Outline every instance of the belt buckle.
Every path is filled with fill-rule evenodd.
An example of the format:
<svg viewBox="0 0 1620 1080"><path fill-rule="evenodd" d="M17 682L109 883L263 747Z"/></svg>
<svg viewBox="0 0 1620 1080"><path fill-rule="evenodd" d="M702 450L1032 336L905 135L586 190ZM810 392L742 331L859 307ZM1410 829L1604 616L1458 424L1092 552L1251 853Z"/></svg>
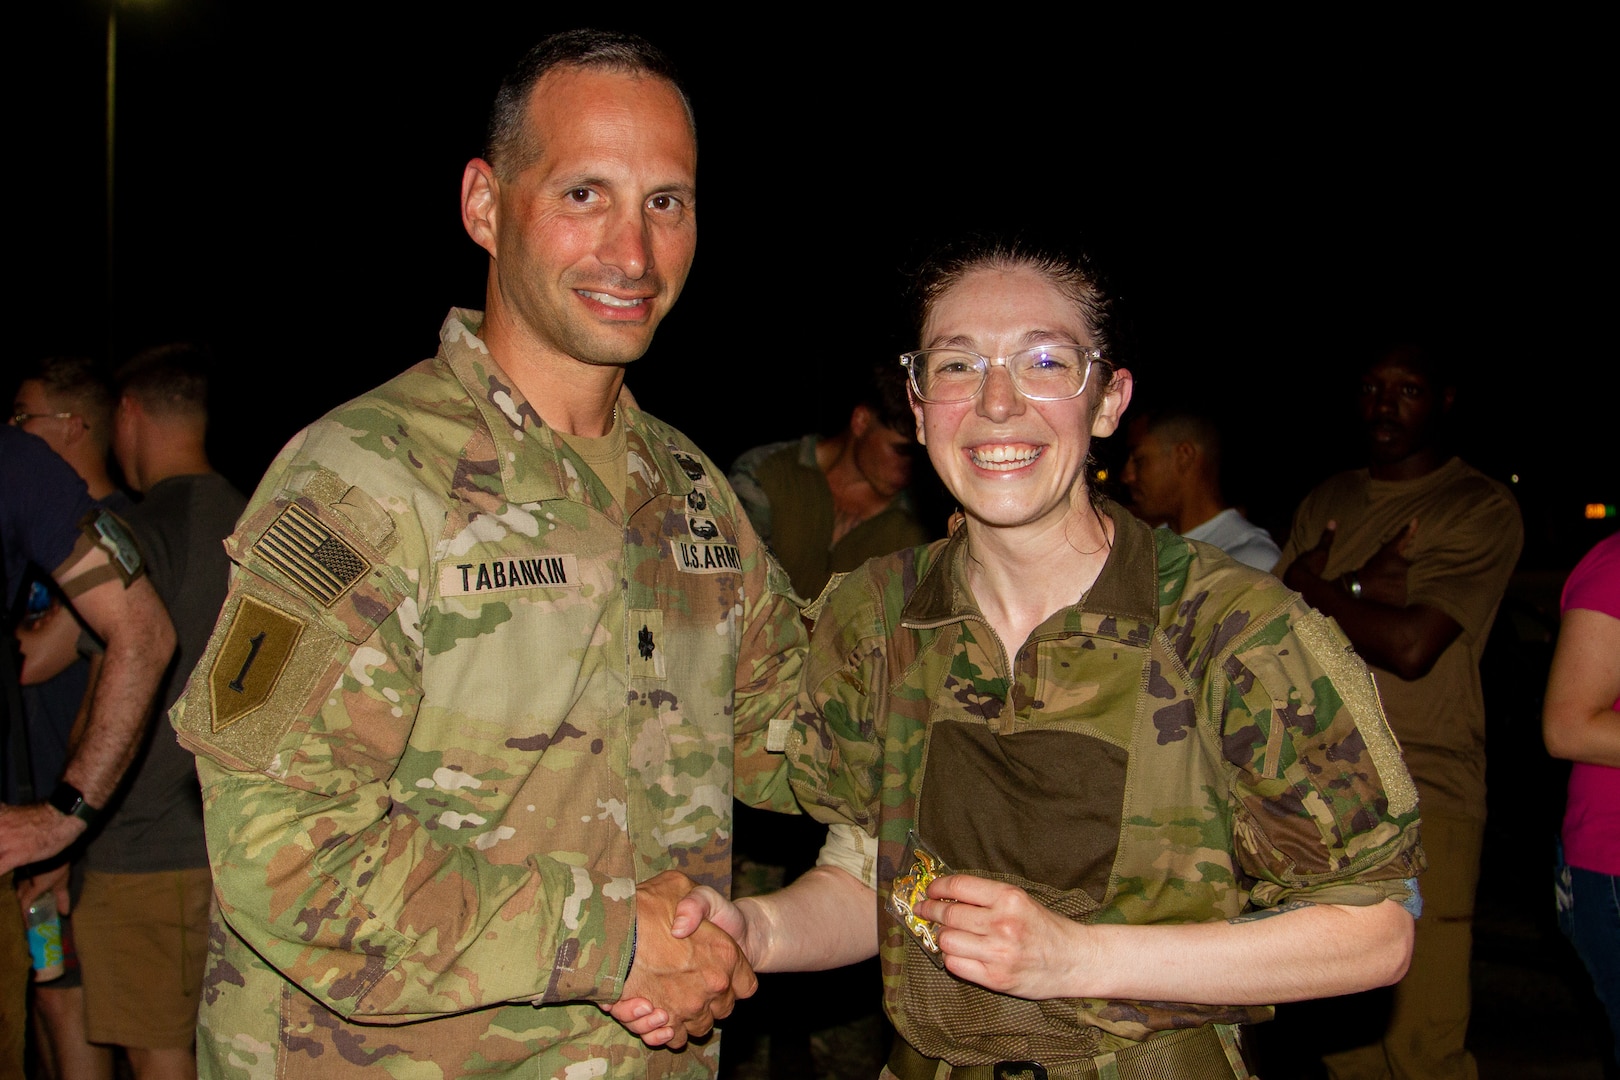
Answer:
<svg viewBox="0 0 1620 1080"><path fill-rule="evenodd" d="M1026 1060L1020 1061L1004 1061L996 1063L992 1068L993 1080L1048 1080L1047 1070L1038 1062Z"/></svg>

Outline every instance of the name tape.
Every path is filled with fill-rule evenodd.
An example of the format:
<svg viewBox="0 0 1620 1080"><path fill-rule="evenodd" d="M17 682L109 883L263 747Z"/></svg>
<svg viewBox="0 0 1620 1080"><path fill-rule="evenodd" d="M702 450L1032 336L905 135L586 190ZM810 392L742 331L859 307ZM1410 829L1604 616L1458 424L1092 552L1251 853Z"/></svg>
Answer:
<svg viewBox="0 0 1620 1080"><path fill-rule="evenodd" d="M529 557L514 557L481 561L472 561L441 565L438 575L439 595L462 596L491 592L538 588L578 588L582 584L575 555L558 554Z"/></svg>

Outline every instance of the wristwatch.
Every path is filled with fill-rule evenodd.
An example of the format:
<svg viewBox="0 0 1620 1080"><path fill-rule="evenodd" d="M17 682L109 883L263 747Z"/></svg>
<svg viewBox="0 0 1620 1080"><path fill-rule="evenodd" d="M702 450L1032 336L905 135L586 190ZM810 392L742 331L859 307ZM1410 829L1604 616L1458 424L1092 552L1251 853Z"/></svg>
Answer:
<svg viewBox="0 0 1620 1080"><path fill-rule="evenodd" d="M86 802L82 793L75 787L65 781L59 781L46 802L65 816L77 818L89 826L94 824L101 811Z"/></svg>

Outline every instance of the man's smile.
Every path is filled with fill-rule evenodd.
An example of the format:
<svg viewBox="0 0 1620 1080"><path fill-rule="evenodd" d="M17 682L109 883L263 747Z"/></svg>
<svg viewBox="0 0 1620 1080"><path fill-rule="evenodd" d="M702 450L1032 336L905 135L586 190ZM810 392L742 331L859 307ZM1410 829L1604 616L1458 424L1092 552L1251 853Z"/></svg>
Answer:
<svg viewBox="0 0 1620 1080"><path fill-rule="evenodd" d="M639 307L645 303L648 297L619 298L608 293L581 289L577 290L578 294L586 298L610 307L629 309Z"/></svg>

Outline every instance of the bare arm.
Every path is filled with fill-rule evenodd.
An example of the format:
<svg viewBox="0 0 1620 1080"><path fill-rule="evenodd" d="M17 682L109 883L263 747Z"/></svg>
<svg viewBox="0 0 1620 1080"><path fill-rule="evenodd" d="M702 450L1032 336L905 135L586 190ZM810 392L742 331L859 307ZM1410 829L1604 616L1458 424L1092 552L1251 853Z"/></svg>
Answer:
<svg viewBox="0 0 1620 1080"><path fill-rule="evenodd" d="M934 883L918 913L945 926L939 939L951 973L990 989L1030 999L1081 997L1135 1000L1173 1000L1212 1004L1266 1004L1339 995L1393 983L1404 974L1411 956L1413 918L1390 899L1369 907L1299 903L1254 912L1226 922L1153 926L1090 926L1054 914L1015 886L957 874ZM729 903L712 890L699 888L679 906L673 930L680 936L706 918L737 937L758 971L825 969L873 956L877 946L876 898L871 889L841 868L819 866L782 891ZM633 1031L659 1046L670 1033L662 1013L628 997L610 1010Z"/></svg>
<svg viewBox="0 0 1620 1080"><path fill-rule="evenodd" d="M158 685L174 648L175 634L165 609L147 578L138 578L127 586L112 576L75 597L75 606L107 646L87 723L64 770L63 780L77 788L90 806L105 807L138 748ZM45 802L25 806L0 808L0 873L60 852L85 830L83 821L63 815ZM65 587L83 574L102 570L110 562L107 553L97 546L56 572Z"/></svg>
<svg viewBox="0 0 1620 1080"><path fill-rule="evenodd" d="M80 625L71 611L58 603L53 605L49 612L31 624L23 623L16 631L23 659L20 681L22 685L36 685L47 681L68 668L78 657L77 645L80 634Z"/></svg>
<svg viewBox="0 0 1620 1080"><path fill-rule="evenodd" d="M1393 983L1404 974L1411 955L1413 917L1390 899L1369 907L1299 903L1250 913L1225 922L1144 926L1080 924L1049 911L1013 885L956 874L934 882L917 913L945 926L939 939L950 972L987 988L1034 1000L1071 997L1182 1001L1207 1004L1267 1004L1340 995Z"/></svg>
<svg viewBox="0 0 1620 1080"><path fill-rule="evenodd" d="M874 891L842 868L818 865L779 892L741 899L735 903L743 925L739 940L757 972L825 970L847 965L876 955L878 947L877 900ZM683 928L678 914L676 932Z"/></svg>
<svg viewBox="0 0 1620 1080"><path fill-rule="evenodd" d="M175 634L167 612L148 578L141 577L125 587L118 581L106 581L75 597L75 605L92 630L107 643L87 723L64 772L64 779L79 789L91 805L104 806L113 793L135 753L150 716L151 705L175 647ZM85 561L107 558L98 548L61 576L64 585L71 582Z"/></svg>
<svg viewBox="0 0 1620 1080"><path fill-rule="evenodd" d="M1613 706L1620 697L1620 620L1598 611L1576 608L1564 612L1551 665L1542 718L1544 740L1550 755L1569 760L1620 768L1620 715Z"/></svg>

